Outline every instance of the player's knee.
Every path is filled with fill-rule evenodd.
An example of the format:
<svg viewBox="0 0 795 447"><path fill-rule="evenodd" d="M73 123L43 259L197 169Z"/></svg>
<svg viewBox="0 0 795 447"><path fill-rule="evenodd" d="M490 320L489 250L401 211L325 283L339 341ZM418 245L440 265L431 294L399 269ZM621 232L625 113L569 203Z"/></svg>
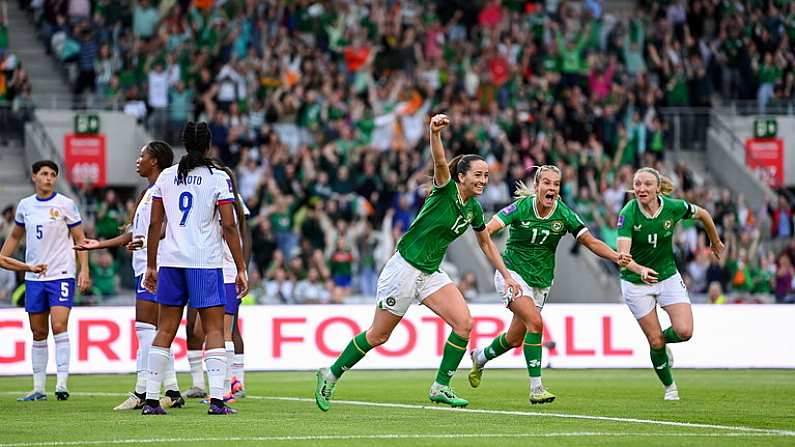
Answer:
<svg viewBox="0 0 795 447"><path fill-rule="evenodd" d="M686 327L682 328L675 328L675 331L678 337L683 341L687 341L691 339L692 338L693 328L691 327Z"/></svg>
<svg viewBox="0 0 795 447"><path fill-rule="evenodd" d="M665 340L663 335L660 332L659 334L655 334L647 336L649 344L652 349L662 349L665 345Z"/></svg>
<svg viewBox="0 0 795 447"><path fill-rule="evenodd" d="M56 335L67 331L68 327L66 321L53 321L52 324L52 331L54 335Z"/></svg>
<svg viewBox="0 0 795 447"><path fill-rule="evenodd" d="M542 332L543 328L543 321L540 315L536 316L532 316L528 322L526 322L526 326L527 332L538 333Z"/></svg>
<svg viewBox="0 0 795 447"><path fill-rule="evenodd" d="M467 315L467 316L453 323L452 330L457 334L465 338L469 338L473 323L473 320L471 316Z"/></svg>
<svg viewBox="0 0 795 447"><path fill-rule="evenodd" d="M47 340L49 333L48 335L48 330L45 328L44 330L38 329L32 329L33 339L33 340L38 341Z"/></svg>
<svg viewBox="0 0 795 447"><path fill-rule="evenodd" d="M507 333L505 338L507 342L510 346L511 348L515 348L521 346L523 342L523 337L521 336L513 336L512 334L508 333Z"/></svg>
<svg viewBox="0 0 795 447"><path fill-rule="evenodd" d="M387 342L390 336L390 333L370 331L368 331L366 335L367 341L372 347L379 346Z"/></svg>

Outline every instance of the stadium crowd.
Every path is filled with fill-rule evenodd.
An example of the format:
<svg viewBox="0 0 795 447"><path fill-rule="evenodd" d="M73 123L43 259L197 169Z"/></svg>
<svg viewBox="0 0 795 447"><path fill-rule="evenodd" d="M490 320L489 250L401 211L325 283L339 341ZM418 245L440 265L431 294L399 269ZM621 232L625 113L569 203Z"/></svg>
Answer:
<svg viewBox="0 0 795 447"><path fill-rule="evenodd" d="M48 48L66 64L73 64L75 105L87 101L134 114L158 136L177 143L180 128L188 118L209 121L216 157L236 170L241 194L251 212L253 295L263 303L343 303L351 294L374 295L376 276L421 205L428 182L426 119L432 111L445 110L453 119L444 144L453 154L478 153L488 158L491 179L480 203L492 213L511 201L516 181L530 179L532 165L557 164L563 172L561 195L599 236L615 247L617 213L623 207L633 168L651 164L674 178L678 188L674 194L713 210L730 254L720 261L710 257L702 230L682 224L676 246L679 266L692 293L707 294L709 301L795 301L794 243L782 248L769 240L793 238L791 202L784 198L760 210L701 179L684 165L672 163L670 127L665 110L672 107L709 107L715 99L754 99L761 110L771 104L792 104L795 84L795 56L788 41L795 37L795 5L785 1L639 1L640 11L618 15L606 15L601 1L535 3L522 1L448 2L179 1L49 0L28 2ZM87 215L89 237L107 238L116 235L127 221L134 200L121 201L113 190L101 191L88 187L81 191L81 211ZM125 253L100 253L92 258L95 303L129 285ZM492 289L460 271L461 284L469 297ZM694 141L704 140L705 123L694 123ZM10 73L18 79L24 70L18 63Z"/></svg>

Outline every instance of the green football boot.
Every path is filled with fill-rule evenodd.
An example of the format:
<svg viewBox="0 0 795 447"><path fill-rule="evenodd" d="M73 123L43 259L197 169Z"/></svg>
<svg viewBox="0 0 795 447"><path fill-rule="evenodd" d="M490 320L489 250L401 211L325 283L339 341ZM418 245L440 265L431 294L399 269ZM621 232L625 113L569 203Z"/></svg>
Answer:
<svg viewBox="0 0 795 447"><path fill-rule="evenodd" d="M331 405L330 401L336 386L336 382L334 382L327 380L325 374L331 372L326 368L316 371L316 379L315 400L319 409L325 412L329 410Z"/></svg>
<svg viewBox="0 0 795 447"><path fill-rule="evenodd" d="M450 405L451 407L458 408L466 407L469 403L468 401L462 398L458 397L452 387L448 385L444 386L432 386L432 387L429 393L429 398L432 402Z"/></svg>

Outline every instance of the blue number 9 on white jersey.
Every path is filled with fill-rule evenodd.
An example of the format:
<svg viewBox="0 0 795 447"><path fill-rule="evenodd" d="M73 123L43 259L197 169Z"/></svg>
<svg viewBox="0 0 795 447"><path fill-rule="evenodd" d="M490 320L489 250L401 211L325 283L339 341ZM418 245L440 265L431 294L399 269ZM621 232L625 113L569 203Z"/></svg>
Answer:
<svg viewBox="0 0 795 447"><path fill-rule="evenodd" d="M159 266L164 267L197 268L222 268L224 255L222 235L218 210L219 204L235 202L228 175L222 170L201 167L191 170L184 182L177 182L177 165L164 169L152 187L152 199L162 201L167 219L166 236L159 247Z"/></svg>

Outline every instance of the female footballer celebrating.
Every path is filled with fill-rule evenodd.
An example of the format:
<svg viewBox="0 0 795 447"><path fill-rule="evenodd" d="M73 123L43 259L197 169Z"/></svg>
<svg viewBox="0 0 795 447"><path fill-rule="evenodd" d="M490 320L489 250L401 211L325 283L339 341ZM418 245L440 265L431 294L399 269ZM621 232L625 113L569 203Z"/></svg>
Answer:
<svg viewBox="0 0 795 447"><path fill-rule="evenodd" d="M449 245L471 226L476 232L480 247L492 264L505 278L505 288L518 295L522 288L509 274L497 249L486 231L482 209L475 196L481 195L488 180L488 166L481 156L465 155L453 158L448 165L441 139L440 131L450 123L447 115L439 114L430 119L431 151L434 166L433 187L418 215L398 244L396 252L385 266L379 277L377 285L377 307L371 328L353 338L332 366L318 371L315 397L318 407L323 411L328 411L337 380L360 360L373 348L385 343L412 303L423 303L453 328L444 348L442 361L429 393L430 401L461 407L468 405L468 401L457 396L449 383L467 348L472 319L466 301L447 275L438 269Z"/></svg>
<svg viewBox="0 0 795 447"><path fill-rule="evenodd" d="M669 353L666 347L667 343L677 343L690 340L693 330L693 318L689 297L683 281L676 267L673 251L672 240L675 223L683 219L694 218L702 222L709 238L713 254L718 258L724 248L710 213L699 207L682 200L667 197L674 189L671 181L652 168L646 167L637 170L633 178L633 192L635 197L624 206L618 217L618 252L632 255L633 261L620 272L623 297L647 338L650 346L651 361L658 376L665 388L664 400L679 400L678 390L671 373ZM657 303L669 315L672 326L662 331L656 310ZM637 270L636 262L651 268L646 270Z"/></svg>
<svg viewBox="0 0 795 447"><path fill-rule="evenodd" d="M530 402L535 405L551 402L557 397L543 387L541 379L541 366L543 321L540 314L553 281L556 249L561 239L568 233L599 257L626 266L630 261L629 255L621 255L593 236L577 214L559 199L562 172L556 166L544 165L536 169L532 190L520 182L517 192L517 200L494 216L486 227L490 234L510 226L510 235L503 257L511 275L522 287L523 294L517 298L504 296L505 305L514 315L508 331L495 338L488 347L471 351L472 369L469 375L470 386L477 388L480 384L486 362L522 344L530 381ZM495 285L499 293L504 289L502 275L495 274Z"/></svg>

